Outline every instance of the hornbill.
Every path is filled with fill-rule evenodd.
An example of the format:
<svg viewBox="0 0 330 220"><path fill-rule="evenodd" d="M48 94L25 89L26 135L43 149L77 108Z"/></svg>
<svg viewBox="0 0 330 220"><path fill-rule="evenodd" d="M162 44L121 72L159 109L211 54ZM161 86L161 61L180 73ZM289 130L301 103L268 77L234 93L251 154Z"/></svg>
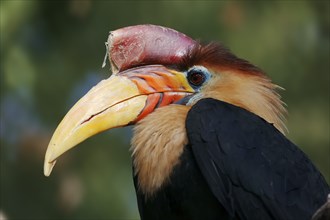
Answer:
<svg viewBox="0 0 330 220"><path fill-rule="evenodd" d="M103 80L94 87L72 107L57 128L49 144L45 157L44 174L48 177L59 156L85 139L107 129L131 125L135 125L131 146L134 180L141 219L249 219L253 220L282 219L296 220L310 219L316 210L325 203L330 190L324 178L304 153L284 136L285 126L283 121L286 110L277 91L280 87L276 85L258 68L245 60L238 58L222 45L217 43L204 44L172 29L153 25L137 25L116 30L110 33L107 43L107 52L113 73L110 78Z"/></svg>

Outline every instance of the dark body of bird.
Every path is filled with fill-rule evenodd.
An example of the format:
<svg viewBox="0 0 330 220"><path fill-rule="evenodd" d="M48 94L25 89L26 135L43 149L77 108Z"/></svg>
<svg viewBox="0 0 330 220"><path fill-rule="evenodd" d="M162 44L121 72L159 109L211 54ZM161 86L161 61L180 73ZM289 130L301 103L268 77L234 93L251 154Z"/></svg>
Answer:
<svg viewBox="0 0 330 220"><path fill-rule="evenodd" d="M256 115L243 109L224 102L212 99L203 99L194 105L188 114L186 125L189 142L180 158L180 162L174 169L168 182L152 196L148 197L139 191L136 177L134 178L137 194L139 209L142 220L170 219L185 220L213 219L282 220L309 220L317 209L326 202L326 196L330 191L326 181L302 151L300 150L272 125Z"/></svg>

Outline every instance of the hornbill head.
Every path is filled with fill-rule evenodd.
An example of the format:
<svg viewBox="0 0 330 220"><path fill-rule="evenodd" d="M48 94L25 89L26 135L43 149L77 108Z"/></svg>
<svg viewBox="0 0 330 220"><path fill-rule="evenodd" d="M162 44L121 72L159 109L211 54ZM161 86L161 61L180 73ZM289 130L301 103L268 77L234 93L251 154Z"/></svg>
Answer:
<svg viewBox="0 0 330 220"><path fill-rule="evenodd" d="M187 143L184 121L189 110L198 100L205 98L212 98L224 101L246 109L260 116L283 132L285 128L282 120L285 109L276 90L278 86L272 83L270 79L259 69L245 60L238 58L220 44L214 43L202 44L175 30L153 25L138 25L124 28L111 32L107 41L108 55L113 73L110 78L103 80L94 87L72 107L57 128L50 142L46 153L44 167L44 175L49 176L59 156L86 139L100 132L113 128L136 124L135 133L132 143L134 162L137 172L143 172L142 161L147 162L146 154L153 158L155 141L159 145L183 145ZM166 159L165 163L176 163L179 152ZM148 165L148 167L161 166L162 158L154 159L156 165ZM156 185L151 187L157 187L157 181L150 181Z"/></svg>

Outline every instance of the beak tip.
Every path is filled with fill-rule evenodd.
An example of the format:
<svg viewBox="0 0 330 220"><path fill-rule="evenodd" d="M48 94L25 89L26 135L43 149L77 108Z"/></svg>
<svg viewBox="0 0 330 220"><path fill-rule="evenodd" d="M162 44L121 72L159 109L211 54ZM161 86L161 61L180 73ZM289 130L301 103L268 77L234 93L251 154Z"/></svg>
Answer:
<svg viewBox="0 0 330 220"><path fill-rule="evenodd" d="M51 173L54 166L55 166L56 162L56 160L55 160L51 162L45 161L44 166L44 174L46 177L50 176Z"/></svg>

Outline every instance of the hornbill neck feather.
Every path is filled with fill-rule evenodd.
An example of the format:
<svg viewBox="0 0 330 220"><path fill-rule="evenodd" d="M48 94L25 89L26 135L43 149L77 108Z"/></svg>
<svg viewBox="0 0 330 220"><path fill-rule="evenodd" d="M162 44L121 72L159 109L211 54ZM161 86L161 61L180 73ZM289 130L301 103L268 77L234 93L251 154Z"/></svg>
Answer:
<svg viewBox="0 0 330 220"><path fill-rule="evenodd" d="M180 69L187 69L195 65L202 65L213 72L214 77L211 81L211 85L206 85L200 97L205 98L209 97L230 103L246 109L256 114L272 124L283 133L288 132L284 122L287 111L286 113L285 105L277 91L280 87L272 83L271 81L262 70L245 60L237 57L228 49L221 44L212 42L206 45L204 45L197 43L187 54L184 58L181 66L177 67Z"/></svg>
<svg viewBox="0 0 330 220"><path fill-rule="evenodd" d="M213 98L238 106L252 112L275 126L280 131L284 134L288 131L285 125L285 117L287 113L284 105L285 105L277 91L280 87L272 83L266 76L250 75L236 71L237 72L228 71L224 71L219 74L215 74L215 78L213 80L203 91L203 98Z"/></svg>
<svg viewBox="0 0 330 220"><path fill-rule="evenodd" d="M190 107L186 106L174 104L160 108L143 119L134 127L134 133L131 146L135 175L137 175L139 189L147 196L151 196L166 183L175 165L179 164L179 158L183 151L184 147L188 142L185 125L185 121Z"/></svg>

